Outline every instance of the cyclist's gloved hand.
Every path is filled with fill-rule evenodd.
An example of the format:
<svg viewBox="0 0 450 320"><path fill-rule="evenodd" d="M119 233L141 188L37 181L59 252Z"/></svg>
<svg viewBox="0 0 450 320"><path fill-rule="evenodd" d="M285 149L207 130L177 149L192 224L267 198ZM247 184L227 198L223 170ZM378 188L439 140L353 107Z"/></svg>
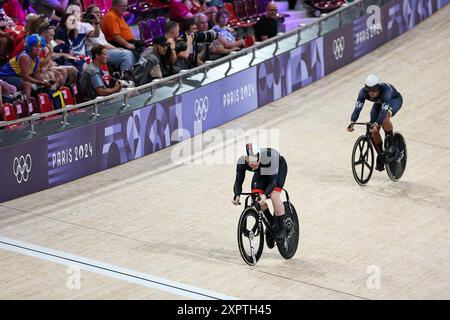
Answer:
<svg viewBox="0 0 450 320"><path fill-rule="evenodd" d="M259 204L261 205L265 204L266 200L266 198L265 194L260 194L259 199Z"/></svg>
<svg viewBox="0 0 450 320"><path fill-rule="evenodd" d="M347 131L352 132L354 131L354 122L352 122L348 125L347 130Z"/></svg>
<svg viewBox="0 0 450 320"><path fill-rule="evenodd" d="M232 204L236 206L239 205L240 205L240 197L239 195L235 195L232 201Z"/></svg>

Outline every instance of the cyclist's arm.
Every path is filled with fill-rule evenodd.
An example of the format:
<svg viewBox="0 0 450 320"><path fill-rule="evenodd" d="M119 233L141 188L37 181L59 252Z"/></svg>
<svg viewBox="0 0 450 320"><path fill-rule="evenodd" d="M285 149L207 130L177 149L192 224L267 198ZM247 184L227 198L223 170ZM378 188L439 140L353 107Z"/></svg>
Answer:
<svg viewBox="0 0 450 320"><path fill-rule="evenodd" d="M245 170L246 172L245 161L242 164L241 162L241 158L238 162L236 172L236 177L234 185L234 194L239 196L242 191L242 185L245 179ZM241 157L242 159L244 158L242 157Z"/></svg>
<svg viewBox="0 0 450 320"><path fill-rule="evenodd" d="M351 122L355 122L358 120L359 116L360 113L364 105L364 103L366 99L366 94L367 94L364 88L360 90L357 100L355 104L354 110L351 116Z"/></svg>

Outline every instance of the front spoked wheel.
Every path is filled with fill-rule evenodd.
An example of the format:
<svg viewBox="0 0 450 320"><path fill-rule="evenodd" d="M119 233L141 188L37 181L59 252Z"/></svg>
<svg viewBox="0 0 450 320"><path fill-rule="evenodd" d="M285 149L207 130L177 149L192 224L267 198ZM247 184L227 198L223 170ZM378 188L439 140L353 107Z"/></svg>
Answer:
<svg viewBox="0 0 450 320"><path fill-rule="evenodd" d="M239 220L237 232L238 244L239 249L242 257L245 262L250 265L255 265L260 258L262 254L264 245L264 231L258 213L254 207L247 207L241 215Z"/></svg>
<svg viewBox="0 0 450 320"><path fill-rule="evenodd" d="M352 170L355 181L360 185L364 185L370 180L374 167L374 153L372 145L368 137L366 136L360 136L356 141L353 149L352 156Z"/></svg>
<svg viewBox="0 0 450 320"><path fill-rule="evenodd" d="M406 167L407 161L407 150L406 143L403 137L400 133L394 133L392 140L394 145L395 151L394 158L391 162L386 165L386 171L390 179L394 181L398 181L404 173Z"/></svg>
<svg viewBox="0 0 450 320"><path fill-rule="evenodd" d="M286 233L286 237L284 240L277 243L277 247L280 254L283 258L288 259L292 258L295 254L297 250L298 246L299 238L299 222L297 213L294 207L290 201L286 201L283 203L285 208L284 222Z"/></svg>

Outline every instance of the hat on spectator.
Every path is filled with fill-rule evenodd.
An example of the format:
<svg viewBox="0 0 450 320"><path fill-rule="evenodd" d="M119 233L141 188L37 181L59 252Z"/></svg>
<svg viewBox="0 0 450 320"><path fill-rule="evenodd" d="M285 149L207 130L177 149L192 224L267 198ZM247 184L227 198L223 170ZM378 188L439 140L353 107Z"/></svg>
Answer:
<svg viewBox="0 0 450 320"><path fill-rule="evenodd" d="M165 36L157 36L159 37L155 37L153 41L154 44L157 44L165 46L165 45L169 45Z"/></svg>

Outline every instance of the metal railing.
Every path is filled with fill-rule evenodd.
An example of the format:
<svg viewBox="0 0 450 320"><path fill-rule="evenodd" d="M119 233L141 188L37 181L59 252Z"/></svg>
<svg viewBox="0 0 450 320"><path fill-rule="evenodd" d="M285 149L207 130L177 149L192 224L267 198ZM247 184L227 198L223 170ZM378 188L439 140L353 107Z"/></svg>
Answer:
<svg viewBox="0 0 450 320"><path fill-rule="evenodd" d="M330 19L338 17L339 21L338 25L341 26L344 20L343 13L351 8L359 7L359 12L358 17L365 15L366 13L363 8L363 4L379 4L384 1L371 1L357 0L321 17L309 24L305 25L286 33L281 34L252 46L213 61L209 61L202 65L162 79L134 88L128 88L105 97L101 97L75 105L68 105L63 108L44 113L35 113L28 117L6 122L0 122L0 128L6 126L29 122L30 126L29 132L31 138L35 133L35 122L40 119L55 115L63 114L62 125L66 126L69 124L67 120L69 111L87 107L95 107L91 117L95 118L100 115L98 109L99 105L111 100L118 99L113 102L121 101L117 98L123 99L123 106L125 110L128 105L128 99L131 95L135 95L144 90L150 89L150 97L146 101L150 101L152 96L154 96L156 86L160 86L165 84L178 82L179 86L174 93L178 91L183 84L183 77L191 76L202 72L204 77L200 80L200 84L206 80L209 70L220 65L227 63L228 68L224 75L228 76L232 68L232 61L241 57L251 54L252 56L248 66L251 67L256 58L258 50L269 46L275 43L275 48L272 54L274 57L279 49L281 41L296 36L295 47L299 47L302 40L302 32L318 27L316 37L323 36L323 24Z"/></svg>

